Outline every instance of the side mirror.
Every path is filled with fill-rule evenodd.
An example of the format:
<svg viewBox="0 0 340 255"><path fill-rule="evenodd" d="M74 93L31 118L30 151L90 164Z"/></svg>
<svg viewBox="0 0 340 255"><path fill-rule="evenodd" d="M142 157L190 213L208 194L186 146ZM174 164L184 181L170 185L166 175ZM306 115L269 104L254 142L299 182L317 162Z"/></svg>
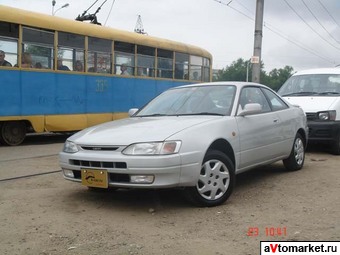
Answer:
<svg viewBox="0 0 340 255"><path fill-rule="evenodd" d="M244 116L254 114L261 113L262 111L262 106L260 104L256 103L250 103L245 105L243 110L237 115L240 116Z"/></svg>
<svg viewBox="0 0 340 255"><path fill-rule="evenodd" d="M129 117L131 117L140 109L136 108L131 108L128 112Z"/></svg>

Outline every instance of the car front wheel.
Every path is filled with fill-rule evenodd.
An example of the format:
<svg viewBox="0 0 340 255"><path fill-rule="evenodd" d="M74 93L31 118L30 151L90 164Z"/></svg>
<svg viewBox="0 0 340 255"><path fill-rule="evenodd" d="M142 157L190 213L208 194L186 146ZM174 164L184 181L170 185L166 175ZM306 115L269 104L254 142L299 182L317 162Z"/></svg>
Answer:
<svg viewBox="0 0 340 255"><path fill-rule="evenodd" d="M219 205L226 201L231 194L232 193L235 181L235 172L234 167L230 159L223 153L219 151L213 150L209 150L205 156L202 164L200 173L198 181L195 187L191 187L186 189L185 193L188 199L195 204L199 206L205 206L210 207Z"/></svg>
<svg viewBox="0 0 340 255"><path fill-rule="evenodd" d="M294 171L299 170L303 167L305 156L305 148L304 141L301 135L299 134L297 134L294 141L293 147L291 151L290 155L287 159L283 160L284 165L287 170L290 171Z"/></svg>

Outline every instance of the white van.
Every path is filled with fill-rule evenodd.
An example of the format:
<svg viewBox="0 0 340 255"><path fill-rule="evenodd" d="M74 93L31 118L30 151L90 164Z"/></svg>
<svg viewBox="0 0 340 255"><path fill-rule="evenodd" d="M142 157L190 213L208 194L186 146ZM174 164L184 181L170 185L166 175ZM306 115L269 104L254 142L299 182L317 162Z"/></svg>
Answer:
<svg viewBox="0 0 340 255"><path fill-rule="evenodd" d="M309 129L309 142L327 142L331 147L332 154L340 155L340 68L322 68L320 69L315 69L300 71L291 76L282 86L279 90L278 93L288 101L293 104L298 105L304 110L307 116L307 121Z"/></svg>

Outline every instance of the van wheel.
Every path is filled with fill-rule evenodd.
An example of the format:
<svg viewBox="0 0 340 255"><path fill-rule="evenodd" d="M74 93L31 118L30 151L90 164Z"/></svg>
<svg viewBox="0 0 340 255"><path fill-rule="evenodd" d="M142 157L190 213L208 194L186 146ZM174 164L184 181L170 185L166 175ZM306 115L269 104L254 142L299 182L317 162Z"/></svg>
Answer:
<svg viewBox="0 0 340 255"><path fill-rule="evenodd" d="M195 187L190 187L185 190L185 196L193 203L199 206L205 206L210 207L219 205L225 202L231 194L233 190L235 182L235 170L233 165L230 159L223 153L219 151L213 150L209 150L205 156L202 164L200 173L198 181Z"/></svg>
<svg viewBox="0 0 340 255"><path fill-rule="evenodd" d="M6 122L3 122L0 128L0 140L3 144L13 146L21 144L24 140L26 135L26 126L25 122L21 121L10 121Z"/></svg>
<svg viewBox="0 0 340 255"><path fill-rule="evenodd" d="M334 155L340 155L340 133L336 136L338 137L334 140L336 141L333 141L331 150Z"/></svg>
<svg viewBox="0 0 340 255"><path fill-rule="evenodd" d="M294 142L293 147L290 154L288 158L283 160L283 163L285 167L288 171L294 171L299 170L303 167L304 163L305 155L305 148L304 141L301 135L298 133L295 138Z"/></svg>

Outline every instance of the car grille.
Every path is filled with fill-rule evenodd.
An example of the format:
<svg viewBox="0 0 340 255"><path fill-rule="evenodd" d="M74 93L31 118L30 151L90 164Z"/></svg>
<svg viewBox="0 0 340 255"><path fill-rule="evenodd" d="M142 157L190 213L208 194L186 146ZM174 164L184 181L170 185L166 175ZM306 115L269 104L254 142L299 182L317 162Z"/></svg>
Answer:
<svg viewBox="0 0 340 255"><path fill-rule="evenodd" d="M110 162L94 161L78 160L70 159L69 162L70 165L72 165L86 167L105 168L113 168L126 169L127 167L127 166L126 162Z"/></svg>
<svg viewBox="0 0 340 255"><path fill-rule="evenodd" d="M112 147L96 146L81 146L82 149L85 150L103 151L115 151L119 149L119 147L117 146Z"/></svg>
<svg viewBox="0 0 340 255"><path fill-rule="evenodd" d="M317 114L315 113L306 113L307 120L316 120L317 118Z"/></svg>

